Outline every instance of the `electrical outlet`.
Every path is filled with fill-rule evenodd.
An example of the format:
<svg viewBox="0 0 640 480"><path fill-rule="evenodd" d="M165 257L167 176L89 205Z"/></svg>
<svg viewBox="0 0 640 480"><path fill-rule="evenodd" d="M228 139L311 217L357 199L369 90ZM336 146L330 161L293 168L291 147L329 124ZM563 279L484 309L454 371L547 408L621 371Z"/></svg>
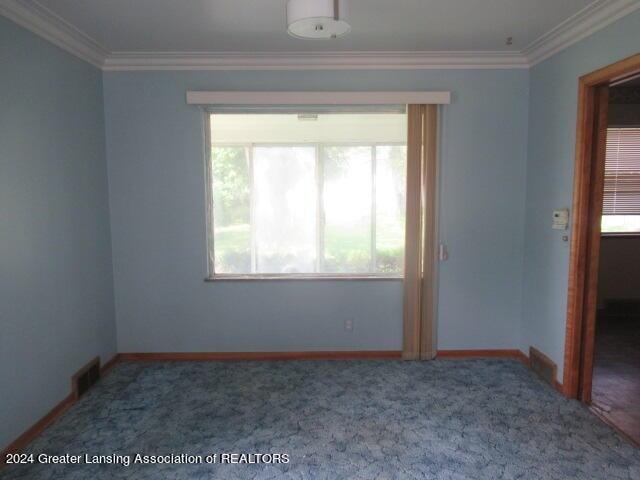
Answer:
<svg viewBox="0 0 640 480"><path fill-rule="evenodd" d="M345 331L352 332L354 328L354 320L352 319L346 319L344 323L344 327Z"/></svg>

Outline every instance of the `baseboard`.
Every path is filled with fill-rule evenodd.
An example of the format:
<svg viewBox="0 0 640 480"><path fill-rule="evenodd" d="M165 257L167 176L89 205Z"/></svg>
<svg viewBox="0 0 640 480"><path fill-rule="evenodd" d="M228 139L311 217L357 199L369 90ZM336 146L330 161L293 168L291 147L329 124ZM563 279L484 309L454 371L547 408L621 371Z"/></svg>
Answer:
<svg viewBox="0 0 640 480"><path fill-rule="evenodd" d="M11 443L0 453L0 469L6 465L6 458L8 454L21 452L36 438L46 430L49 426L66 412L77 400L75 393L72 391L69 395L56 405L47 413ZM101 375L104 376L119 360L117 353L105 364L101 368Z"/></svg>
<svg viewBox="0 0 640 480"><path fill-rule="evenodd" d="M438 350L436 358L451 359L487 358L514 358L519 360L528 366L528 357L521 351L517 349L483 349L481 350Z"/></svg>
<svg viewBox="0 0 640 480"><path fill-rule="evenodd" d="M528 356L520 350L516 349L490 349L488 350L438 350L436 358L451 359L492 358L512 358L520 360L526 367L530 368L530 361ZM562 395L567 396L563 384L555 380L552 387Z"/></svg>
<svg viewBox="0 0 640 480"><path fill-rule="evenodd" d="M56 405L46 414L2 451L0 461L0 466L5 466L7 455L11 453L19 453L30 443L37 437L50 425L67 411L75 401L74 395L70 394Z"/></svg>
<svg viewBox="0 0 640 480"><path fill-rule="evenodd" d="M518 353L517 357L526 367L530 368L530 360L527 354L519 350L518 349Z"/></svg>
<svg viewBox="0 0 640 480"><path fill-rule="evenodd" d="M110 371L120 360L120 354L115 354L112 358L103 365L101 367L101 376L103 377L110 372Z"/></svg>
<svg viewBox="0 0 640 480"><path fill-rule="evenodd" d="M287 352L162 352L140 353L120 353L117 361L234 361L279 360L308 360L351 359L401 359L401 352L393 350L386 351L309 351Z"/></svg>

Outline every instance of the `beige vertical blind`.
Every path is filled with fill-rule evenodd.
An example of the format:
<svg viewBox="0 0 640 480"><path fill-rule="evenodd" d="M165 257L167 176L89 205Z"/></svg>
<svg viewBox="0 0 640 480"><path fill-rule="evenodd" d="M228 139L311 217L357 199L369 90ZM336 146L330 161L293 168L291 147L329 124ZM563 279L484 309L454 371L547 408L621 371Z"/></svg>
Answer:
<svg viewBox="0 0 640 480"><path fill-rule="evenodd" d="M437 105L409 105L407 111L408 122L407 143L407 172L404 301L403 346L403 358L409 360L433 358L436 354L435 339L435 279L436 253L435 240L437 147Z"/></svg>
<svg viewBox="0 0 640 480"><path fill-rule="evenodd" d="M640 128L609 128L607 134L603 204L603 215L640 215Z"/></svg>

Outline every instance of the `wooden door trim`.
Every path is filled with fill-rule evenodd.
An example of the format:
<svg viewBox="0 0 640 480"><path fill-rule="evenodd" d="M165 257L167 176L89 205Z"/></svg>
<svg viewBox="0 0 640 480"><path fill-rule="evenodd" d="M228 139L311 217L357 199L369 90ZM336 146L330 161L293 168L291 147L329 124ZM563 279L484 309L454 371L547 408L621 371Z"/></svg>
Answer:
<svg viewBox="0 0 640 480"><path fill-rule="evenodd" d="M583 318L583 329L580 365L580 373L578 377L579 390L578 395L584 402L591 404L591 391L593 368L597 304L597 294L599 270L601 223L605 164L609 87L606 85L594 87L594 128L592 134L593 139L591 161L590 199L587 230L588 240L587 250L588 258L584 281L586 293L584 297Z"/></svg>
<svg viewBox="0 0 640 480"><path fill-rule="evenodd" d="M596 152L595 148L601 141L595 127L598 115L603 113L597 102L600 96L598 88L623 79L640 71L640 53L613 64L579 78L575 167L573 190L572 234L570 249L565 351L564 358L563 394L571 398L582 398L583 388L588 402L590 391L590 377L587 381L582 374L592 365L595 318L595 298L597 286L597 271L599 259L599 224L601 213L601 206L596 203L602 200L602 173L597 170L604 167L598 163L598 157L602 158L602 152ZM598 238L594 240L597 232Z"/></svg>

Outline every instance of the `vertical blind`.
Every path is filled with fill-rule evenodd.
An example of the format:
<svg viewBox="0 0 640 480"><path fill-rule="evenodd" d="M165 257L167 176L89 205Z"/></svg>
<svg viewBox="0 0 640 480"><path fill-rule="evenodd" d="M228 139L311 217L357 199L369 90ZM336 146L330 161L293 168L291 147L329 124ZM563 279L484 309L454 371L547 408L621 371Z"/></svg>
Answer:
<svg viewBox="0 0 640 480"><path fill-rule="evenodd" d="M436 222L437 152L438 112L437 105L409 104L407 111L407 158L405 244L403 339L402 358L408 360L428 360L434 358L436 354L435 322L436 242L435 226Z"/></svg>
<svg viewBox="0 0 640 480"><path fill-rule="evenodd" d="M603 215L640 215L640 128L609 128L607 134L603 207Z"/></svg>

